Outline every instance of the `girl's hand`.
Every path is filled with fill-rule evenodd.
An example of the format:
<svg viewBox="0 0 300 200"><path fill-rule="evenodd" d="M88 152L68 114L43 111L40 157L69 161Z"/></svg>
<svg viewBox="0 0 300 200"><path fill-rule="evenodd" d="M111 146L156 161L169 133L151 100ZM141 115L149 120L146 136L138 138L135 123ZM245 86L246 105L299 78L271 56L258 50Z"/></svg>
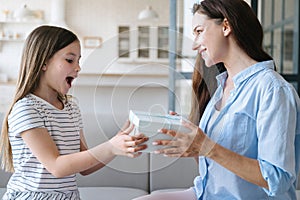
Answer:
<svg viewBox="0 0 300 200"><path fill-rule="evenodd" d="M154 152L154 153L159 154L163 154L170 157L188 157L203 156L207 156L211 151L215 144L216 143L209 139L199 127L188 121L182 120L182 125L191 130L192 131L188 133L184 133L173 131L175 130L162 129L161 132L168 135L172 136L174 138L171 140L158 140L152 145L162 145L161 149Z"/></svg>
<svg viewBox="0 0 300 200"><path fill-rule="evenodd" d="M130 157L134 158L142 154L140 153L142 152L137 152L147 148L147 145L143 145L141 144L148 140L149 139L142 134L140 134L136 136L130 136L129 133L133 130L134 126L127 120L122 129L113 137L108 141L113 145L113 153L116 155L121 155Z"/></svg>

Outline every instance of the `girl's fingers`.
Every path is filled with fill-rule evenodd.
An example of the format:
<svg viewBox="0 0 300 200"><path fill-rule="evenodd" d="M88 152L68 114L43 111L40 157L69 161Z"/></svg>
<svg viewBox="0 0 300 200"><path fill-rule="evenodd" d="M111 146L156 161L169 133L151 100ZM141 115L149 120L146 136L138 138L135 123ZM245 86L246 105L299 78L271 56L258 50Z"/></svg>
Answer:
<svg viewBox="0 0 300 200"><path fill-rule="evenodd" d="M131 121L127 120L126 121L120 130L118 134L126 134L127 135L132 132L132 131L134 127L135 126L131 123L129 122Z"/></svg>
<svg viewBox="0 0 300 200"><path fill-rule="evenodd" d="M129 138L132 139L125 142L127 144L125 145L129 147L132 146L136 146L143 143L149 139L145 137L137 139L133 137Z"/></svg>
<svg viewBox="0 0 300 200"><path fill-rule="evenodd" d="M129 123L128 127L123 131L122 130L123 134L127 134L127 135L131 133L134 128L134 125L130 123Z"/></svg>
<svg viewBox="0 0 300 200"><path fill-rule="evenodd" d="M126 153L125 155L130 158L135 158L141 155L143 153L141 152L137 152L133 153Z"/></svg>
<svg viewBox="0 0 300 200"><path fill-rule="evenodd" d="M130 121L128 120L126 120L126 121L123 125L121 129L121 131L125 131L129 126L130 125Z"/></svg>
<svg viewBox="0 0 300 200"><path fill-rule="evenodd" d="M143 134L141 133L137 135L136 134L135 139L137 139L148 138Z"/></svg>
<svg viewBox="0 0 300 200"><path fill-rule="evenodd" d="M144 145L140 145L136 146L134 150L136 150L133 152L137 152L143 150L147 148L147 146L145 143Z"/></svg>

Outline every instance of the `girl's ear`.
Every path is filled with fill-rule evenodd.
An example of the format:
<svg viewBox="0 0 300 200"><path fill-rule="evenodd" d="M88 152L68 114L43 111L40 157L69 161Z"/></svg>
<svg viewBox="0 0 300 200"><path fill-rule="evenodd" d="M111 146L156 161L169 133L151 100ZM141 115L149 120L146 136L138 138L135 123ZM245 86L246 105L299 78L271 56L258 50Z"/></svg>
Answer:
<svg viewBox="0 0 300 200"><path fill-rule="evenodd" d="M43 64L42 70L45 71L46 71L47 67L46 68L46 64Z"/></svg>
<svg viewBox="0 0 300 200"><path fill-rule="evenodd" d="M231 28L227 19L226 17L223 21L223 30L224 36L229 36L229 35L231 32Z"/></svg>

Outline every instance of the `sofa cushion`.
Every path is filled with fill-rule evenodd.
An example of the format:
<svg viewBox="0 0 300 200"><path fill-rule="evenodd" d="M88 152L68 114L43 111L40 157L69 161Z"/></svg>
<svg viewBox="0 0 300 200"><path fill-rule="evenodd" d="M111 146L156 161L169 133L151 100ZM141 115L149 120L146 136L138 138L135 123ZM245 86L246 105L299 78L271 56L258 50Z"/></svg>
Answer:
<svg viewBox="0 0 300 200"><path fill-rule="evenodd" d="M119 200L130 200L133 198L144 195L149 194L145 191L140 189L131 188L119 187L79 187L79 189L81 200L89 200L100 199ZM6 188L0 188L0 200L6 191Z"/></svg>
<svg viewBox="0 0 300 200"><path fill-rule="evenodd" d="M3 196L6 191L6 188L0 188L0 198L1 200Z"/></svg>
<svg viewBox="0 0 300 200"><path fill-rule="evenodd" d="M139 189L134 188L118 187L79 187L79 189L80 195L82 200L104 199L115 200L130 200L136 197L137 197L148 194L146 191Z"/></svg>

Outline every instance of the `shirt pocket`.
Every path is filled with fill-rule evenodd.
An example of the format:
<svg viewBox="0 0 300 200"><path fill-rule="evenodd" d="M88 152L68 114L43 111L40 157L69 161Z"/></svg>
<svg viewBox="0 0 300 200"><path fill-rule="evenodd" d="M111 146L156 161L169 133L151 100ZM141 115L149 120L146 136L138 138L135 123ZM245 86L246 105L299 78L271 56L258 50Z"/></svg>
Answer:
<svg viewBox="0 0 300 200"><path fill-rule="evenodd" d="M243 113L233 113L231 114L226 114L226 119L223 124L223 132L222 136L219 141L221 145L235 152L240 152L244 150L246 145L247 139L247 134L248 136L250 130L249 129L250 120L251 120L249 116Z"/></svg>

